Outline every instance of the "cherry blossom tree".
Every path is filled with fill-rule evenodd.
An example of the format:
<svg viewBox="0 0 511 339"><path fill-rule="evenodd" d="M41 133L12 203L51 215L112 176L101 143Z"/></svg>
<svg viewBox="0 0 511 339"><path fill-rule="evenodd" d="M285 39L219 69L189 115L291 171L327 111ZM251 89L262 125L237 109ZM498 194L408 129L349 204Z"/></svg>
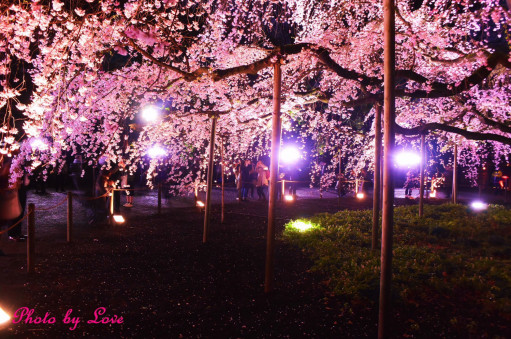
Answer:
<svg viewBox="0 0 511 339"><path fill-rule="evenodd" d="M349 166L357 170L372 161L372 140L373 105L383 99L383 25L381 4L377 1L358 1L168 0L154 1L132 0L91 0L67 2L42 0L22 2L11 0L0 4L0 106L3 116L1 153L7 156L19 147L15 139L46 138L49 147L34 154L29 142L23 142L16 162L54 165L63 152L83 153L92 165L104 155L112 164L125 157L133 170L146 156L147 149L156 143L166 148L168 156L150 160L148 175L151 179L160 165L168 163L169 177L182 182L181 191L204 178L211 115L218 116L218 132L227 136L225 153L228 159L262 155L268 150L272 99L272 64L283 58L282 108L284 129L318 143L316 149L332 160L322 181L326 186L332 182L338 153L351 154ZM397 132L406 138L428 131L444 144L458 138L465 149L477 149L490 140L496 152L507 153L511 142L509 119L510 65L509 51L508 4L494 0L417 1L397 1ZM158 124L142 126L138 117L140 108L154 103L164 109Z"/></svg>

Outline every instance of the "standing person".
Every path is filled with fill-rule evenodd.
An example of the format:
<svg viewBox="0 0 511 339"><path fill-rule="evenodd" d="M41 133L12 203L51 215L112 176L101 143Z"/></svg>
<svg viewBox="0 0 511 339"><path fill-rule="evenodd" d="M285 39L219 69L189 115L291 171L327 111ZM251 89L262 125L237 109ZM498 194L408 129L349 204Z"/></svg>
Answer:
<svg viewBox="0 0 511 339"><path fill-rule="evenodd" d="M410 169L407 173L407 178L404 184L405 192L405 197L410 198L412 197L412 192L415 185L415 181L416 179L414 171Z"/></svg>
<svg viewBox="0 0 511 339"><path fill-rule="evenodd" d="M297 189L297 183L295 182L298 176L297 169L296 167L289 165L285 177L285 178L288 182L288 194L293 196L293 197L296 201L297 195L296 193ZM321 176L320 179L321 181Z"/></svg>
<svg viewBox="0 0 511 339"><path fill-rule="evenodd" d="M261 160L260 159L257 163L256 167L257 179L256 186L257 188L258 200L261 200L266 201L266 195L265 191L268 186L268 181L267 172L268 168L265 166Z"/></svg>
<svg viewBox="0 0 511 339"><path fill-rule="evenodd" d="M235 180L237 191L237 200L240 200L241 202L242 196L242 190L241 171L241 162L238 162L235 166L234 172L235 176Z"/></svg>
<svg viewBox="0 0 511 339"><path fill-rule="evenodd" d="M453 166L451 165L448 165L444 166L445 171L441 177L445 178L444 182L444 186L446 190L446 198L448 199L451 197L453 184Z"/></svg>
<svg viewBox="0 0 511 339"><path fill-rule="evenodd" d="M35 182L35 193L38 194L45 195L47 194L46 189L46 180L44 176L43 169L40 165L34 172Z"/></svg>
<svg viewBox="0 0 511 339"><path fill-rule="evenodd" d="M105 185L107 192L111 192L110 199L113 199L113 210L113 214L120 214L120 202L121 200L120 195L120 191L117 189L120 179L121 172L119 167L115 167L108 172Z"/></svg>
<svg viewBox="0 0 511 339"><path fill-rule="evenodd" d="M79 191L81 187L80 182L82 180L80 180L82 172L82 159L81 155L76 155L71 165L70 166L70 170L71 174L70 175L72 179L73 185L75 190Z"/></svg>
<svg viewBox="0 0 511 339"><path fill-rule="evenodd" d="M15 219L11 222L11 225L18 224L8 232L9 238L18 241L23 241L27 238L22 233L22 225L21 221L25 215L27 202L27 193L30 182L28 173L24 171L23 175L20 179L17 184L18 193L18 197L21 208L21 213L19 217Z"/></svg>
<svg viewBox="0 0 511 339"><path fill-rule="evenodd" d="M337 179L338 179L335 187L338 195L340 197L346 195L347 191L346 187L345 186L345 177L343 173L341 172L337 175Z"/></svg>
<svg viewBox="0 0 511 339"><path fill-rule="evenodd" d="M486 192L489 181L489 170L486 164L484 162L481 168L479 168L478 175L479 194L483 193L481 192Z"/></svg>
<svg viewBox="0 0 511 339"><path fill-rule="evenodd" d="M109 179L107 170L101 168L99 171L95 181L94 190L95 191L93 195L95 198L92 200L90 200L90 206L92 207L89 211L89 224L102 223L106 221L107 216L109 212L108 199L106 196L108 184Z"/></svg>
<svg viewBox="0 0 511 339"><path fill-rule="evenodd" d="M125 162L121 161L119 170L121 174L120 175L120 187L127 190L125 190L126 198L126 203L122 206L130 208L133 207L133 200L134 192L132 189L132 180L133 182L132 177L129 173L128 169L126 167Z"/></svg>
<svg viewBox="0 0 511 339"><path fill-rule="evenodd" d="M250 172L252 168L250 160L245 160L241 167L241 172L242 192L242 196L241 201L246 201L251 182L250 181Z"/></svg>
<svg viewBox="0 0 511 339"><path fill-rule="evenodd" d="M0 223L4 224L8 227L16 226L9 230L8 233L9 238L14 240L21 241L25 239L22 235L21 223L24 213L23 207L26 203L26 191L25 187L20 187L25 184L24 180L25 176L22 176L20 181L13 186L9 185L10 170L12 159L4 157L0 165ZM0 250L0 255L4 254ZM20 189L22 197L20 198Z"/></svg>
<svg viewBox="0 0 511 339"><path fill-rule="evenodd" d="M251 198L254 198L254 190L256 189L257 185L258 178L258 174L255 167L253 166L251 166L250 175L249 173L250 180L250 184L249 189Z"/></svg>

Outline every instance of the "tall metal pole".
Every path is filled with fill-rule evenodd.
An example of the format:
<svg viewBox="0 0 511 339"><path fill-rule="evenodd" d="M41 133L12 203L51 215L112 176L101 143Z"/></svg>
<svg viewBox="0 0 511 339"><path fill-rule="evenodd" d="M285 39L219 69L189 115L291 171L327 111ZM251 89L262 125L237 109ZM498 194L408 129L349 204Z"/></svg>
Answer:
<svg viewBox="0 0 511 339"><path fill-rule="evenodd" d="M381 136L382 138L381 129L381 108L380 104L375 104L375 147L374 170L374 178L373 201L373 213L372 236L372 249L377 250L378 240L379 223L380 205L380 188L381 184L380 180L381 162L381 149L382 143Z"/></svg>
<svg viewBox="0 0 511 339"><path fill-rule="evenodd" d="M457 186L458 182L457 177L457 160L458 152L457 141L455 141L454 150L454 154L453 173L452 194L452 200L454 204L457 204L458 187Z"/></svg>
<svg viewBox="0 0 511 339"><path fill-rule="evenodd" d="M392 266L393 224L393 209L394 193L393 180L392 157L395 140L395 133L394 129L395 119L395 7L394 0L383 0L384 20L384 129L384 163L383 170L384 174L383 187L382 230L381 261L380 293L379 310L378 339L389 338L391 331L391 288Z"/></svg>
<svg viewBox="0 0 511 339"><path fill-rule="evenodd" d="M217 117L212 115L212 123L210 139L210 144L209 157L207 177L207 187L206 198L205 211L204 222L203 239L203 243L207 242L209 234L209 228L211 208L211 192L212 188L213 176L214 168L213 170L214 160L214 149L215 137L216 123Z"/></svg>
<svg viewBox="0 0 511 339"><path fill-rule="evenodd" d="M419 217L423 216L424 194L424 178L425 156L425 135L421 133L421 150L420 171L420 186L419 207Z"/></svg>
<svg viewBox="0 0 511 339"><path fill-rule="evenodd" d="M273 290L274 262L274 249L275 227L275 218L277 195L277 184L279 165L279 161L281 134L281 112L280 108L281 100L281 77L280 58L274 65L274 85L273 102L272 131L271 156L270 173L270 184L269 201L268 218L267 241L266 253L265 272L265 284L264 288L266 294Z"/></svg>
<svg viewBox="0 0 511 339"><path fill-rule="evenodd" d="M224 140L225 139L221 138L221 186L221 223L224 223L224 211L225 207L224 198L224 182L225 177L224 158Z"/></svg>

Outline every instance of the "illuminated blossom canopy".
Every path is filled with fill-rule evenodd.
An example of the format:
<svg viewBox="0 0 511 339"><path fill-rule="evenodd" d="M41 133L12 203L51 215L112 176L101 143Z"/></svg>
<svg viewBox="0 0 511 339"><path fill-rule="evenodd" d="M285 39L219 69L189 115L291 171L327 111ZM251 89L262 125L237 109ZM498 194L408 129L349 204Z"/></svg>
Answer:
<svg viewBox="0 0 511 339"><path fill-rule="evenodd" d="M381 1L247 0L128 0L24 1L6 0L0 6L0 106L3 116L0 151L5 156L19 147L15 139L45 138L49 144L48 149L32 152L29 142L24 142L15 162L54 165L65 150L83 154L92 165L105 156L112 164L123 160L134 169L153 145L163 145L167 156L150 159L148 174L150 180L164 162L170 179L179 179L181 191L203 177L212 116L218 119L217 145L224 141L227 159L266 154L271 127L273 64L281 60L283 73L282 98L283 127L288 133L315 142L311 156L325 155L330 160L322 184L330 184L339 153L352 156L350 166L359 167L371 162L374 106L383 100L383 18ZM480 159L470 154L484 153L489 141L497 157L508 152L511 143L510 108L509 3L495 0L405 0L397 2L396 24L397 130L404 140L424 132L446 147L456 138L465 151L464 164L477 164ZM162 115L156 124L143 124L138 113L147 105L161 107ZM312 172L320 168L318 160Z"/></svg>

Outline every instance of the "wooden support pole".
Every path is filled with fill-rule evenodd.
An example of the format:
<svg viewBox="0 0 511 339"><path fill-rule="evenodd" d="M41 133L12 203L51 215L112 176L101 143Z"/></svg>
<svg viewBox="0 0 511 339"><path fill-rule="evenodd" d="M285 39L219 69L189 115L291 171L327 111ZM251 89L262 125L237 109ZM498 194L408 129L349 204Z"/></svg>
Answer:
<svg viewBox="0 0 511 339"><path fill-rule="evenodd" d="M453 170L452 197L452 202L457 205L458 201L457 202L458 191L457 166L458 148L457 141L455 141L454 150Z"/></svg>
<svg viewBox="0 0 511 339"><path fill-rule="evenodd" d="M225 195L225 190L224 183L225 179L224 152L224 141L222 137L221 144L221 223L224 223L225 205L225 199L224 201Z"/></svg>
<svg viewBox="0 0 511 339"><path fill-rule="evenodd" d="M115 225L113 218L114 212L114 199L115 189L112 189L110 193L109 210L109 222L111 226Z"/></svg>
<svg viewBox="0 0 511 339"><path fill-rule="evenodd" d="M392 158L395 141L395 31L395 7L394 0L383 0L384 20L384 134L384 163L383 170L384 174L383 187L382 230L380 291L379 310L378 335L378 339L389 338L391 334L391 288L392 266L393 226L393 208L394 196L393 177Z"/></svg>
<svg viewBox="0 0 511 339"><path fill-rule="evenodd" d="M35 205L32 203L28 203L28 214L27 245L27 272L29 273L34 272L34 265L35 257L34 259L35 249Z"/></svg>
<svg viewBox="0 0 511 339"><path fill-rule="evenodd" d="M284 196L285 198L285 179L282 179L281 185L282 184L281 200L283 201L285 200Z"/></svg>
<svg viewBox="0 0 511 339"><path fill-rule="evenodd" d="M342 168L342 149L339 149L338 162L338 185L337 189L338 201L339 207L341 203L341 195L343 183Z"/></svg>
<svg viewBox="0 0 511 339"><path fill-rule="evenodd" d="M204 224L203 237L203 243L206 243L208 241L210 220L211 206L211 193L213 180L213 176L214 168L213 169L214 161L214 151L215 141L216 125L217 117L212 115L212 123L210 139L209 160L208 164L207 179L207 186L205 208Z"/></svg>
<svg viewBox="0 0 511 339"><path fill-rule="evenodd" d="M381 162L381 148L382 144L381 121L381 107L378 103L375 107L375 136L374 145L375 149L374 160L374 178L373 201L372 240L372 249L376 251L378 244L379 225L380 213L380 188L381 184L380 180Z"/></svg>
<svg viewBox="0 0 511 339"><path fill-rule="evenodd" d="M419 217L423 217L424 197L424 190L425 186L424 173L426 157L425 156L425 135L421 134L421 146L420 175L420 186L419 207Z"/></svg>
<svg viewBox="0 0 511 339"><path fill-rule="evenodd" d="M265 272L265 285L264 287L265 293L269 293L273 290L274 276L274 251L275 229L275 220L277 193L277 182L278 178L279 162L281 135L281 111L280 107L281 101L281 61L279 58L274 65L274 83L273 104L272 127L271 159L270 170L270 184L269 201L268 218L267 241L266 253Z"/></svg>
<svg viewBox="0 0 511 339"><path fill-rule="evenodd" d="M72 192L67 192L67 242L71 242L72 241L73 221L73 197Z"/></svg>
<svg viewBox="0 0 511 339"><path fill-rule="evenodd" d="M383 152L384 150L382 145L381 149L380 164L380 193L379 191L380 197L380 211L383 207L383 164L384 156ZM383 141L383 136L382 139Z"/></svg>
<svg viewBox="0 0 511 339"><path fill-rule="evenodd" d="M194 191L194 206L197 206L198 196L198 184L196 181Z"/></svg>

